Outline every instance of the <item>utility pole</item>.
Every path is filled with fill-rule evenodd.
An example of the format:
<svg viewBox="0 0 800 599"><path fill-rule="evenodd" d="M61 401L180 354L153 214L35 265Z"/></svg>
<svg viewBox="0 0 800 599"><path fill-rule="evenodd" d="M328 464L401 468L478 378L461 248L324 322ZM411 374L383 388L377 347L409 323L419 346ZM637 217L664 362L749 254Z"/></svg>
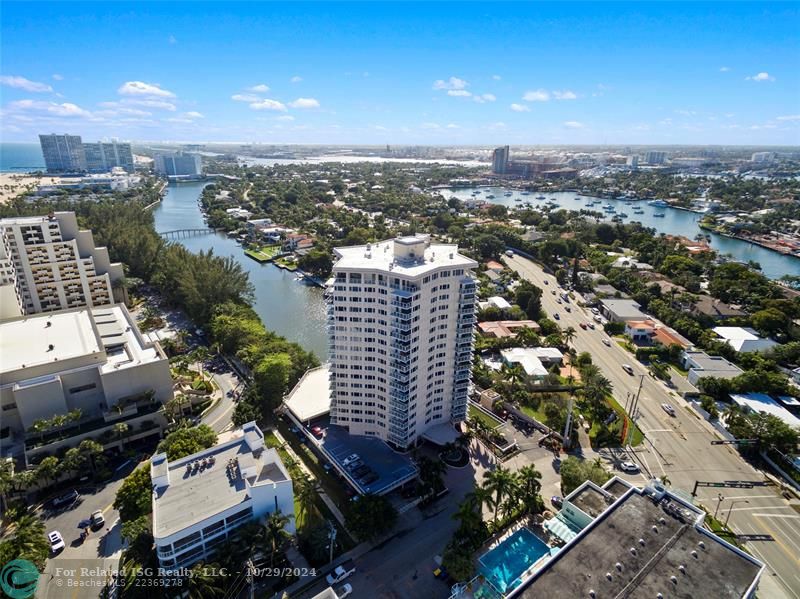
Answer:
<svg viewBox="0 0 800 599"><path fill-rule="evenodd" d="M330 547L329 554L329 563L332 562L335 545L335 542L337 534L337 529L329 519L328 524L330 529L329 536Z"/></svg>
<svg viewBox="0 0 800 599"><path fill-rule="evenodd" d="M247 582L249 586L249 599L254 599L254 565L252 559L248 559L247 564Z"/></svg>
<svg viewBox="0 0 800 599"><path fill-rule="evenodd" d="M721 503L724 499L724 496L720 493L718 493L718 501L714 514L714 519L716 519Z"/></svg>
<svg viewBox="0 0 800 599"><path fill-rule="evenodd" d="M638 408L639 398L640 400L640 395L643 384L644 379L644 375L640 375L640 383L633 401L633 406L630 412L631 419L635 419Z"/></svg>

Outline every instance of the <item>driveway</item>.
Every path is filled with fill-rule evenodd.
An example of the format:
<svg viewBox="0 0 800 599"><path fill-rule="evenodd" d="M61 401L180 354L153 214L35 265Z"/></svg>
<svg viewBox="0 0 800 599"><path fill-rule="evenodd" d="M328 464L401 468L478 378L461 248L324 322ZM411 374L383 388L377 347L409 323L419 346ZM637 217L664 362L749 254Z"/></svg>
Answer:
<svg viewBox="0 0 800 599"><path fill-rule="evenodd" d="M48 560L41 576L35 597L42 599L96 599L100 591L107 582L108 574L117 570L123 546L120 531L119 514L112 506L116 493L126 476L132 472L136 464L128 461L114 472L114 478L105 485L90 487L76 487L81 494L74 504L54 511L46 503L38 510L44 521L47 533L57 529L62 535L67 546L59 555ZM91 533L84 542L80 542L81 525L95 510L102 510L106 522L105 526Z"/></svg>

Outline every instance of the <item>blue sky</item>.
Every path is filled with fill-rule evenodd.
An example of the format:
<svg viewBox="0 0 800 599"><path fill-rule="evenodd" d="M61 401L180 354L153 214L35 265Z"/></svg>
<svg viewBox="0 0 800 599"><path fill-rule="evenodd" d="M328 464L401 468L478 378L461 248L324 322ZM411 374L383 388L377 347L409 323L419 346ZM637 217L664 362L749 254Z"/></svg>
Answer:
<svg viewBox="0 0 800 599"><path fill-rule="evenodd" d="M274 143L511 144L613 143L800 144L800 3L708 3L435 3L173 3L69 2L48 4L3 2L1 97L3 141L34 141L39 132L68 131L90 139L112 137L137 140L242 141Z"/></svg>

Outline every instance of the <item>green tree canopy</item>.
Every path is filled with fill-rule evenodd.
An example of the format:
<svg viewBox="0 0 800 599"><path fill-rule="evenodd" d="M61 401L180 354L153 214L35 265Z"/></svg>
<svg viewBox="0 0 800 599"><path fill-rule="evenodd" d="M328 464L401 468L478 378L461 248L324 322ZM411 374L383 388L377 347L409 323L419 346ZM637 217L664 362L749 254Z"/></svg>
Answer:
<svg viewBox="0 0 800 599"><path fill-rule="evenodd" d="M200 424L199 426L191 428L181 428L174 431L165 437L158 445L157 452L166 452L168 460L176 460L213 446L217 440L217 433L206 424Z"/></svg>

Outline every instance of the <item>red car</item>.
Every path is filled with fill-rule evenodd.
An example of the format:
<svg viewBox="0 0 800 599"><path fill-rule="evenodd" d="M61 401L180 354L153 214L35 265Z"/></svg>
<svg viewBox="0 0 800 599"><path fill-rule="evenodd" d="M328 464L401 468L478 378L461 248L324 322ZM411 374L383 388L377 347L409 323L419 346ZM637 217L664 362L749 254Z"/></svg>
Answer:
<svg viewBox="0 0 800 599"><path fill-rule="evenodd" d="M311 428L312 435L313 434L316 438L320 438L323 436L324 430L319 426L315 426Z"/></svg>
<svg viewBox="0 0 800 599"><path fill-rule="evenodd" d="M585 330L587 329L587 325L585 323L581 322L579 325L581 329Z"/></svg>

